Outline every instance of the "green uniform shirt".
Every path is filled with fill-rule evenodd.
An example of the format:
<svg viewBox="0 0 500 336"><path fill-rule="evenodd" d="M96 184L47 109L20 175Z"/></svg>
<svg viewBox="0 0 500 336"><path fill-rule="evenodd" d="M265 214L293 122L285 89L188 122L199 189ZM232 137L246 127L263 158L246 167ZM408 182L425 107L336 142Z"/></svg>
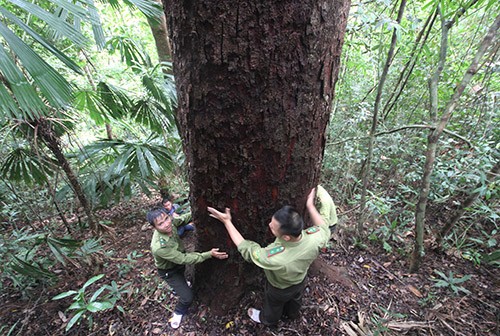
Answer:
<svg viewBox="0 0 500 336"><path fill-rule="evenodd" d="M333 200L329 194L322 186L318 185L317 188L317 198L319 202L317 207L320 214L323 218L326 223L330 226L334 226L338 221L336 207Z"/></svg>
<svg viewBox="0 0 500 336"><path fill-rule="evenodd" d="M321 226L315 226L302 231L301 239L296 242L288 242L280 238L276 238L275 242L264 248L257 243L249 240L245 240L238 246L238 250L246 261L252 262L264 270L267 279L272 286L282 289L301 283L304 279L310 265L317 257L321 248L325 246L330 237L330 230L326 224Z"/></svg>
<svg viewBox="0 0 500 336"><path fill-rule="evenodd" d="M190 264L200 263L212 257L210 251L201 253L196 252L186 253L183 244L175 230L173 230L171 237L166 234L163 234L155 230L151 242L151 251L153 255L156 267L159 269L166 270L172 269L175 265ZM186 224L189 220L191 216L189 212L173 219L173 226L176 227Z"/></svg>

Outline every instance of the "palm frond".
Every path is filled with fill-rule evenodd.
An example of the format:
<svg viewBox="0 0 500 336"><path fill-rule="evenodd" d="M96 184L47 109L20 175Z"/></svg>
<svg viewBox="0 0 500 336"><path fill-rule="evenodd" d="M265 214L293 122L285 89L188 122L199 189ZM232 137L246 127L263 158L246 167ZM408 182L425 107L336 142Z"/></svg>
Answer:
<svg viewBox="0 0 500 336"><path fill-rule="evenodd" d="M142 77L142 83L144 87L145 87L149 94L151 94L157 101L162 102L167 106L169 106L170 105L170 101L169 97L165 94L164 88L159 85L158 84L155 80L154 78L147 74L143 76Z"/></svg>
<svg viewBox="0 0 500 336"><path fill-rule="evenodd" d="M100 98L100 93L92 89L87 90L80 90L75 92L74 107L78 110L83 111L87 111L91 119L98 125L102 125L109 121L107 110Z"/></svg>
<svg viewBox="0 0 500 336"><path fill-rule="evenodd" d="M70 101L72 97L70 84L55 70L40 57L32 48L27 45L9 29L0 22L0 33L9 45L12 50L16 51L17 56L40 89L42 93L52 106L59 108L66 106Z"/></svg>
<svg viewBox="0 0 500 336"><path fill-rule="evenodd" d="M46 107L34 88L23 75L21 71L17 67L14 62L9 56L1 44L0 47L0 71L2 72L5 79L9 85L9 88L13 94L22 113L6 116L12 118L21 115L27 119L32 119L36 116L39 116L42 111L46 111ZM10 111L1 109L0 113L7 113ZM0 27L3 26L0 21Z"/></svg>
<svg viewBox="0 0 500 336"><path fill-rule="evenodd" d="M94 38L95 41L99 49L100 49L104 48L106 41L106 39L102 27L99 14L96 8L93 0L87 0L88 7L88 11L91 21Z"/></svg>
<svg viewBox="0 0 500 336"><path fill-rule="evenodd" d="M60 60L67 66L72 70L79 74L83 74L81 68L72 60L65 54L56 48L56 47L41 36L14 15L5 9L0 6L0 13L24 30L28 34L37 42L41 44L43 47L49 51Z"/></svg>
<svg viewBox="0 0 500 336"><path fill-rule="evenodd" d="M82 0L78 2L85 5L84 7L72 2L65 0L52 0L53 3L59 6L54 12L61 20L68 22L68 18L72 18L74 30L81 34L83 34L81 30L81 25L82 21L88 22L91 24L95 42L98 48L103 49L105 42L105 36L103 31L100 17L93 0ZM56 39L60 38L62 34L58 31L54 31L54 38Z"/></svg>
<svg viewBox="0 0 500 336"><path fill-rule="evenodd" d="M16 103L9 93L6 88L2 82L0 82L0 106L2 106L3 112L0 113L0 124L4 124L7 120L7 116L18 118L21 116L19 112L20 112Z"/></svg>
<svg viewBox="0 0 500 336"><path fill-rule="evenodd" d="M6 155L4 162L0 168L0 173L9 180L14 181L22 181L31 186L33 183L44 184L52 172L52 167L47 167L44 163L40 161L38 157L32 154L29 150L22 148L16 148Z"/></svg>
<svg viewBox="0 0 500 336"><path fill-rule="evenodd" d="M77 30L67 22L62 19L56 15L48 12L42 8L35 4L31 3L21 0L8 0L13 4L21 8L27 12L32 14L48 24L53 30L69 39L75 44L80 47L83 47L88 44L88 40L82 33ZM87 18L86 12L83 16Z"/></svg>
<svg viewBox="0 0 500 336"><path fill-rule="evenodd" d="M154 20L159 18L163 13L163 9L160 3L156 2L157 1L143 0L124 0L124 3L130 6L132 5L138 8L147 18L152 19Z"/></svg>
<svg viewBox="0 0 500 336"><path fill-rule="evenodd" d="M144 51L143 47L134 39L130 37L126 36L113 36L108 40L106 44L108 47L111 54L115 53L117 50L120 54L121 62L124 62L135 71L142 66L150 67L152 63L148 55Z"/></svg>
<svg viewBox="0 0 500 336"><path fill-rule="evenodd" d="M134 177L141 179L152 179L155 175L159 174L163 171L171 171L173 167L170 151L166 147L154 144L137 142L127 142L119 140L102 140L84 147L87 157L91 157L102 151L105 151L114 156L113 162L109 167L107 172L104 178L110 178L111 176L118 175L128 172Z"/></svg>
<svg viewBox="0 0 500 336"><path fill-rule="evenodd" d="M100 24L100 19L92 17L89 12L90 7L94 7L95 8L94 4L92 0L74 2L66 0L52 0L50 1L59 6L58 10L63 9L69 13L74 17L77 17L81 20L88 21L93 24ZM85 4L85 7L78 4L79 3ZM59 12L56 10L56 15Z"/></svg>
<svg viewBox="0 0 500 336"><path fill-rule="evenodd" d="M134 105L131 110L131 118L135 121L143 125L156 132L163 133L171 129L174 124L172 121L173 117L169 110L165 109L163 105L156 101L148 98L144 98L136 101Z"/></svg>
<svg viewBox="0 0 500 336"><path fill-rule="evenodd" d="M121 119L125 115L131 104L129 97L119 88L115 86L102 81L98 83L97 88L102 102L111 116L116 119Z"/></svg>

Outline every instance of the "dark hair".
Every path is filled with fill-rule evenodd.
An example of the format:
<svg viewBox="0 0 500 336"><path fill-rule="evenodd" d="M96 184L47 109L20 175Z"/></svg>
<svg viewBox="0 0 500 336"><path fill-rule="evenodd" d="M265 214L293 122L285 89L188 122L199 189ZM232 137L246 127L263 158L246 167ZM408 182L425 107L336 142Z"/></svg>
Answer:
<svg viewBox="0 0 500 336"><path fill-rule="evenodd" d="M304 225L303 219L297 211L291 206L284 206L279 210L275 212L273 216L278 223L279 221L280 227L279 229L281 234L290 235L294 237L299 237L303 229Z"/></svg>
<svg viewBox="0 0 500 336"><path fill-rule="evenodd" d="M154 226L154 222L157 218L161 216L161 214L166 214L168 217L169 215L165 208L154 208L147 213L146 218L149 223L150 224Z"/></svg>
<svg viewBox="0 0 500 336"><path fill-rule="evenodd" d="M163 198L162 200L162 204L166 203L168 201L173 202L173 198L170 194L169 196Z"/></svg>

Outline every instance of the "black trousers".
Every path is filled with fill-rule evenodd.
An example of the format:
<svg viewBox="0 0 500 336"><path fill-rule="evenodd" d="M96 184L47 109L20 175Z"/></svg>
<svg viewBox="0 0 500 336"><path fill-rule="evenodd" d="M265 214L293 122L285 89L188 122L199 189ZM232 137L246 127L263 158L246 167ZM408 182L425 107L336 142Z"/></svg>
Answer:
<svg viewBox="0 0 500 336"><path fill-rule="evenodd" d="M280 289L273 286L267 281L266 282L264 297L264 305L259 317L263 324L273 326L277 324L282 317L287 317L291 319L299 318L299 312L302 302L302 297L305 284L305 279L302 282L284 289Z"/></svg>
<svg viewBox="0 0 500 336"><path fill-rule="evenodd" d="M178 314L185 314L193 301L193 294L192 290L188 285L184 276L185 266L183 265L178 265L172 269L166 270L158 269L158 273L160 277L166 281L179 297L178 303L173 311Z"/></svg>

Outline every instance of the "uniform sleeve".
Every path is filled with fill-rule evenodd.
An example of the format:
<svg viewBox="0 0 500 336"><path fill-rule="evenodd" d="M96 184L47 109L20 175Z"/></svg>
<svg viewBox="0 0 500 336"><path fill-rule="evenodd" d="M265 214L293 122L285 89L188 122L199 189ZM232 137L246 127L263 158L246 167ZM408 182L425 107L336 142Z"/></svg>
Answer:
<svg viewBox="0 0 500 336"><path fill-rule="evenodd" d="M318 185L317 190L317 196L319 200L318 209L320 214L328 225L334 225L338 222L335 203L334 205L333 200L329 194L322 186Z"/></svg>
<svg viewBox="0 0 500 336"><path fill-rule="evenodd" d="M161 248L156 251L156 256L169 261L173 263L182 265L189 264L195 264L200 263L206 260L211 258L211 254L210 251L205 252L201 253L197 252L184 253L172 248Z"/></svg>
<svg viewBox="0 0 500 336"><path fill-rule="evenodd" d="M253 241L248 240L244 240L237 247L242 256L246 261L254 263L257 266L263 269L272 270L281 269L282 265L277 263L276 260L268 257L268 252L266 248L262 248L259 244Z"/></svg>
<svg viewBox="0 0 500 336"><path fill-rule="evenodd" d="M173 220L173 225L176 227L182 226L188 224L191 219L191 212L187 212L189 213L182 214L178 217L174 217Z"/></svg>

